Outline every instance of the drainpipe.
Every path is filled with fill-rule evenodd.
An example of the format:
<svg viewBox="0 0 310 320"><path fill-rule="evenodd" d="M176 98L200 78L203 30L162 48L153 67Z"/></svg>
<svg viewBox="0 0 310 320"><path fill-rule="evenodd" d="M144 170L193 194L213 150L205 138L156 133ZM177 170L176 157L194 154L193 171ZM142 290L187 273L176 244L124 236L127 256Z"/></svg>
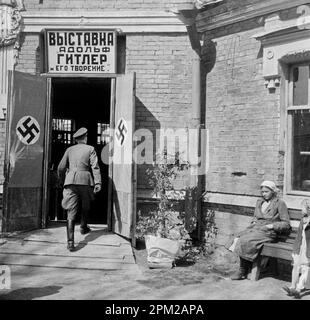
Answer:
<svg viewBox="0 0 310 320"><path fill-rule="evenodd" d="M186 26L192 49L192 110L191 129L195 129L199 131L197 151L196 157L199 157L201 134L201 61L201 45L196 26L196 19L198 11L193 2L179 5L174 13ZM196 192L192 194L189 194L190 199L188 199L189 203L188 207L197 212L197 237L200 241L202 238L201 218L202 192L202 176L192 173L190 176L190 188L195 188ZM201 153L201 161L203 164L206 160Z"/></svg>

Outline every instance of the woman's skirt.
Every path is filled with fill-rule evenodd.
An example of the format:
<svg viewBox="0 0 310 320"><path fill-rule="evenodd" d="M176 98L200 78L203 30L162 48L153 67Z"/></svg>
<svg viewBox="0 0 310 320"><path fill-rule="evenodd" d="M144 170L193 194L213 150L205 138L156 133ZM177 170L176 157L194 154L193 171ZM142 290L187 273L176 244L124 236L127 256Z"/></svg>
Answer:
<svg viewBox="0 0 310 320"><path fill-rule="evenodd" d="M234 252L242 258L250 261L254 261L258 256L265 242L271 242L275 240L276 236L275 232L271 230L270 231L266 231L256 228L245 229L240 235L239 233L239 238L236 244Z"/></svg>

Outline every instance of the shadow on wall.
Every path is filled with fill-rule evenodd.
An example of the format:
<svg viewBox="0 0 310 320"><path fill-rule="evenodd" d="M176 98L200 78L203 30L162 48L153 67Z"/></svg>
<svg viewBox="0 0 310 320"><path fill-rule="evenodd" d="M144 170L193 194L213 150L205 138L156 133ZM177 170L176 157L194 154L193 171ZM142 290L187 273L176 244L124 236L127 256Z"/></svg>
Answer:
<svg viewBox="0 0 310 320"><path fill-rule="evenodd" d="M204 79L207 74L211 72L215 65L217 52L216 43L211 39L205 39L203 43L203 44L201 52L202 60L201 58L202 64L202 74Z"/></svg>
<svg viewBox="0 0 310 320"><path fill-rule="evenodd" d="M148 138L153 142L151 147L149 139L147 144L146 141L146 137L141 137L143 138L135 143L138 147L141 143L141 150L142 148L142 144L145 144L145 147L150 148L147 150L153 150L153 160L155 160L156 150L156 130L161 128L160 122L144 103L137 97L135 98L136 110L136 130L143 129L147 129L152 133L152 137ZM137 167L138 185L138 189L140 188L147 189L151 189L148 182L148 178L146 174L146 169L152 167L148 164L138 164ZM146 157L145 150L140 154L142 158Z"/></svg>

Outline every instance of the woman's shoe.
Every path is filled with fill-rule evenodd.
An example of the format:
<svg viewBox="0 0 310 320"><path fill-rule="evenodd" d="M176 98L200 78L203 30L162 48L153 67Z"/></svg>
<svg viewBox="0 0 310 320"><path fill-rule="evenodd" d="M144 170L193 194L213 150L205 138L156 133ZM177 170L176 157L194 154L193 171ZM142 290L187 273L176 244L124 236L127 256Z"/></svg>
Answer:
<svg viewBox="0 0 310 320"><path fill-rule="evenodd" d="M283 289L288 295L288 296L292 296L297 299L301 299L301 295L300 291L297 290L293 288L290 288L286 286L284 286Z"/></svg>
<svg viewBox="0 0 310 320"><path fill-rule="evenodd" d="M295 289L291 289L292 295L293 293L294 298L299 299L301 299L301 295L300 291L299 291Z"/></svg>
<svg viewBox="0 0 310 320"><path fill-rule="evenodd" d="M239 270L233 274L230 279L233 280L242 280L247 278L247 272L246 274L245 270Z"/></svg>
<svg viewBox="0 0 310 320"><path fill-rule="evenodd" d="M282 289L286 292L288 296L293 296L293 294L290 288L286 286L282 287Z"/></svg>

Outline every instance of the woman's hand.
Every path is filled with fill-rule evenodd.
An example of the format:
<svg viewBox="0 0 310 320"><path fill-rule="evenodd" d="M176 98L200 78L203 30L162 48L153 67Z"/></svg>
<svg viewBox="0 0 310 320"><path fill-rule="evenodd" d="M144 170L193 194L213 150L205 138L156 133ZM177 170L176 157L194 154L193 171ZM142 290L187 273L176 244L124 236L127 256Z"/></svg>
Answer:
<svg viewBox="0 0 310 320"><path fill-rule="evenodd" d="M263 226L262 225L261 230L266 231L272 230L273 228L273 224L268 224Z"/></svg>

